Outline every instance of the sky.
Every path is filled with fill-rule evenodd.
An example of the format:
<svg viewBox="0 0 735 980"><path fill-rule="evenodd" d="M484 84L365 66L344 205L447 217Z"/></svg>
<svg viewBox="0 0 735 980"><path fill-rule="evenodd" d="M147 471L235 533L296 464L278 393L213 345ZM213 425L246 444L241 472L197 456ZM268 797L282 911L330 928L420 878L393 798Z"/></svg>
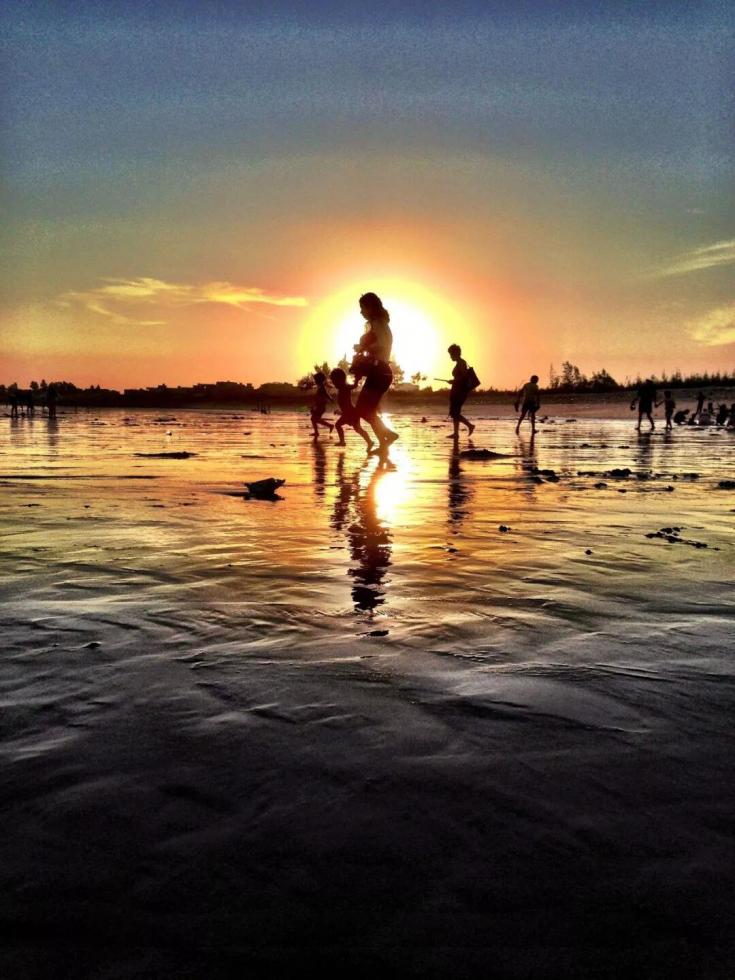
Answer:
<svg viewBox="0 0 735 980"><path fill-rule="evenodd" d="M365 290L379 291L390 311L399 359L408 372L447 375L446 345L458 341L485 385L510 386L570 359L588 374L603 367L619 379L666 370L735 370L734 7L726 3L412 2L236 2L9 2L0 11L2 227L0 231L0 382L52 379L115 387L225 380L295 380L316 361L338 358L363 329L356 299Z"/></svg>

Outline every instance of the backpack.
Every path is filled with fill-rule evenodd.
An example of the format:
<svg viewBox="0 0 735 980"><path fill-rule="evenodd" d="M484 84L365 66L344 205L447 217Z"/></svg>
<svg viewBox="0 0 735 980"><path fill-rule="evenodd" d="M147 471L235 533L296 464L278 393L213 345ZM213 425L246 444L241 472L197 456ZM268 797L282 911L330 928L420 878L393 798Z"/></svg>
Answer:
<svg viewBox="0 0 735 980"><path fill-rule="evenodd" d="M471 391L479 387L481 383L473 367L468 367L465 382L468 391Z"/></svg>

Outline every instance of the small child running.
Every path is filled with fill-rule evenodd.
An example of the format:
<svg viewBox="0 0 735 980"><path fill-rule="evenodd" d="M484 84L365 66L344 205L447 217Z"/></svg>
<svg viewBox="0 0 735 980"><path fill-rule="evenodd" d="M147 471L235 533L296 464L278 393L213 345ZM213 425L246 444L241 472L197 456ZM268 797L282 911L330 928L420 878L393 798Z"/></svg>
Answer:
<svg viewBox="0 0 735 980"><path fill-rule="evenodd" d="M672 430L672 420L676 406L676 402L673 398L671 390L665 390L663 402L665 409L665 430ZM662 403L657 401L656 406L660 405Z"/></svg>
<svg viewBox="0 0 735 980"><path fill-rule="evenodd" d="M344 370L337 368L330 372L330 379L337 391L337 401L340 413L335 425L339 439L338 445L342 446L346 445L344 437L344 427L348 425L353 427L366 443L369 452L373 446L373 441L360 424L360 417L357 413L352 401L352 391L356 388L356 384L349 384Z"/></svg>
<svg viewBox="0 0 735 980"><path fill-rule="evenodd" d="M316 372L313 376L316 386L316 390L311 409L311 421L313 429L313 439L318 439L319 432L318 427L323 426L329 429L330 434L334 428L334 424L323 419L323 416L328 402L332 400L326 388L326 376L321 372Z"/></svg>

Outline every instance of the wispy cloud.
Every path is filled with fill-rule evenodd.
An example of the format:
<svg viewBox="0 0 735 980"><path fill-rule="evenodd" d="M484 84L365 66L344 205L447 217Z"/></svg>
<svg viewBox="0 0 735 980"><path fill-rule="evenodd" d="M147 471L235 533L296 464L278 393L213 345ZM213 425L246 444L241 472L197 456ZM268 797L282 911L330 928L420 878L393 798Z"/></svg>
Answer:
<svg viewBox="0 0 735 980"><path fill-rule="evenodd" d="M735 343L735 303L725 306L714 308L689 324L689 329L693 338L707 346L717 346Z"/></svg>
<svg viewBox="0 0 735 980"><path fill-rule="evenodd" d="M668 265L656 270L653 275L657 277L677 276L706 269L735 263L735 239L699 247L683 253L678 256Z"/></svg>
<svg viewBox="0 0 735 980"><path fill-rule="evenodd" d="M168 310L202 304L219 304L245 310L255 306L302 307L308 304L304 297L279 296L268 293L257 287L239 286L226 281L216 281L196 284L174 283L148 277L130 279L110 278L102 280L102 284L91 289L64 292L56 302L64 308L79 306L121 325L159 326L167 323L166 319L147 319L145 311L155 310L159 317Z"/></svg>

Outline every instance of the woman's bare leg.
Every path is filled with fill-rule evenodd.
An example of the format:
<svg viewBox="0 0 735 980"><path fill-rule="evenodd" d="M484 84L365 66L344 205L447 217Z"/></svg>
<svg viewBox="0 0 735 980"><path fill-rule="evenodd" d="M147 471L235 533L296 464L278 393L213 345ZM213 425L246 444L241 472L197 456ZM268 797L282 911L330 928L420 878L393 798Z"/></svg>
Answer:
<svg viewBox="0 0 735 980"><path fill-rule="evenodd" d="M362 427L359 421L353 425L355 430L363 439L366 443L368 450L371 450L374 444L373 441L368 434Z"/></svg>

